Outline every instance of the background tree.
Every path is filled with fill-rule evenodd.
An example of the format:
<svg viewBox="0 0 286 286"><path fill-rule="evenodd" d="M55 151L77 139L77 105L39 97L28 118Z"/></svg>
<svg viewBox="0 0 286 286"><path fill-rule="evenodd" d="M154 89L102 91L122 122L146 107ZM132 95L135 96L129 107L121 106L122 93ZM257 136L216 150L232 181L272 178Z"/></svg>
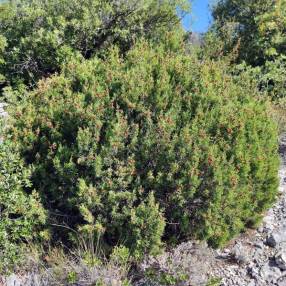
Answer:
<svg viewBox="0 0 286 286"><path fill-rule="evenodd" d="M220 0L213 8L214 24L205 37L205 47L203 52L205 57L210 57L215 58L224 56L228 58L230 71L235 74L245 72L252 77L261 93L262 96L266 95L271 100L273 108L273 116L279 121L281 130L285 130L286 120L285 111L286 79L285 75L286 59L286 0Z"/></svg>
<svg viewBox="0 0 286 286"><path fill-rule="evenodd" d="M100 0L65 0L61 1L51 0L15 0L0 6L0 34L6 38L6 49L0 51L5 63L1 62L0 73L4 74L8 84L23 83L34 86L39 79L60 71L61 65L74 57L90 58L104 50L112 44L117 44L123 53L128 50L136 38L144 37L158 42L165 32L174 29L180 29L180 20L178 12L184 13L190 8L187 0L165 0L161 1L153 0L127 0L122 1L114 0L110 1Z"/></svg>
<svg viewBox="0 0 286 286"><path fill-rule="evenodd" d="M238 45L238 61L246 61L246 63L253 66L262 65L268 60L272 60L285 53L286 45L286 0L220 0L213 10L213 14L215 21L215 25L218 31L224 31L226 28L231 30L232 46L227 48L234 48L235 45Z"/></svg>

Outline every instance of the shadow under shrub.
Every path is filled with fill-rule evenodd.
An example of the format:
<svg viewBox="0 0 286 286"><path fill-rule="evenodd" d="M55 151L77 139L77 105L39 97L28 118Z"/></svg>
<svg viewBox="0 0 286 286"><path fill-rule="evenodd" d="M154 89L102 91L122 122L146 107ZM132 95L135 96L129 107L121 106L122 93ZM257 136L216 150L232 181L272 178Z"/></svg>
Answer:
<svg viewBox="0 0 286 286"><path fill-rule="evenodd" d="M214 245L221 245L249 225L256 223L263 211L274 202L277 188L277 171L279 163L277 153L277 128L268 116L264 103L255 99L255 89L244 82L240 84L231 79L223 62L205 61L201 62L194 56L186 55L183 49L170 45L151 47L145 41L137 44L122 60L116 48L112 49L106 56L105 60L96 58L88 61L69 63L61 74L40 82L37 89L9 109L11 127L8 131L20 145L21 153L27 165L33 165L32 184L39 192L52 221L75 228L82 233L92 233L107 246L123 244L130 248L132 254L140 257L144 252L157 253L163 241L186 239L194 237L207 240ZM64 232L56 228L53 237L57 240Z"/></svg>

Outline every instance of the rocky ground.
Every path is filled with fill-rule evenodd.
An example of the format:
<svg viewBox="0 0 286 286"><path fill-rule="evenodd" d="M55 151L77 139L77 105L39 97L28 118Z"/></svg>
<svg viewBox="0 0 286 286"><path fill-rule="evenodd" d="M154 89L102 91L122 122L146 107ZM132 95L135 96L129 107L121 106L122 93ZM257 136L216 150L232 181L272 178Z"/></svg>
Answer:
<svg viewBox="0 0 286 286"><path fill-rule="evenodd" d="M210 275L222 278L222 286L265 286L267 285L286 286L286 134L280 140L281 166L279 173L280 182L279 191L279 199L273 208L269 210L263 220L263 224L256 230L251 231L238 237L228 248L216 251L215 262Z"/></svg>

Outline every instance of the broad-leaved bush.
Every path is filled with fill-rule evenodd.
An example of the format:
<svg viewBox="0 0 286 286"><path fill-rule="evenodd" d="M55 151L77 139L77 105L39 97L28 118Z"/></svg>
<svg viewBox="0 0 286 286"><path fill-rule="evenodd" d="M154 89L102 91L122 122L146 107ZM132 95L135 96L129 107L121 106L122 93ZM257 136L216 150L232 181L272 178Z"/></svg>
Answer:
<svg viewBox="0 0 286 286"><path fill-rule="evenodd" d="M46 213L42 206L38 193L32 189L30 178L31 172L23 164L17 151L12 143L7 140L0 144L0 225L0 254L1 258L0 265L0 271L6 271L17 261L21 258L22 248L28 243L38 242L46 237L43 227L46 222Z"/></svg>

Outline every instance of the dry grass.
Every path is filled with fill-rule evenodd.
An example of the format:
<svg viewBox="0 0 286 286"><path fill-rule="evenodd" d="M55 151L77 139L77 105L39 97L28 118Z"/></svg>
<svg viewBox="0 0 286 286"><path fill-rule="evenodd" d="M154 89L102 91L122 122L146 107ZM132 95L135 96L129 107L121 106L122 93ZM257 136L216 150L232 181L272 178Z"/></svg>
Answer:
<svg viewBox="0 0 286 286"><path fill-rule="evenodd" d="M0 285L6 285L37 286L64 286L68 285L95 286L125 286L129 285L128 274L129 269L127 265L123 265L112 259L108 260L101 257L96 257L94 252L86 252L86 250L78 249L73 253L63 250L63 247L49 249L45 255L39 255L39 251L33 249L28 253L26 255L26 264L22 267L17 269L17 271L9 276L1 277L0 275Z"/></svg>

